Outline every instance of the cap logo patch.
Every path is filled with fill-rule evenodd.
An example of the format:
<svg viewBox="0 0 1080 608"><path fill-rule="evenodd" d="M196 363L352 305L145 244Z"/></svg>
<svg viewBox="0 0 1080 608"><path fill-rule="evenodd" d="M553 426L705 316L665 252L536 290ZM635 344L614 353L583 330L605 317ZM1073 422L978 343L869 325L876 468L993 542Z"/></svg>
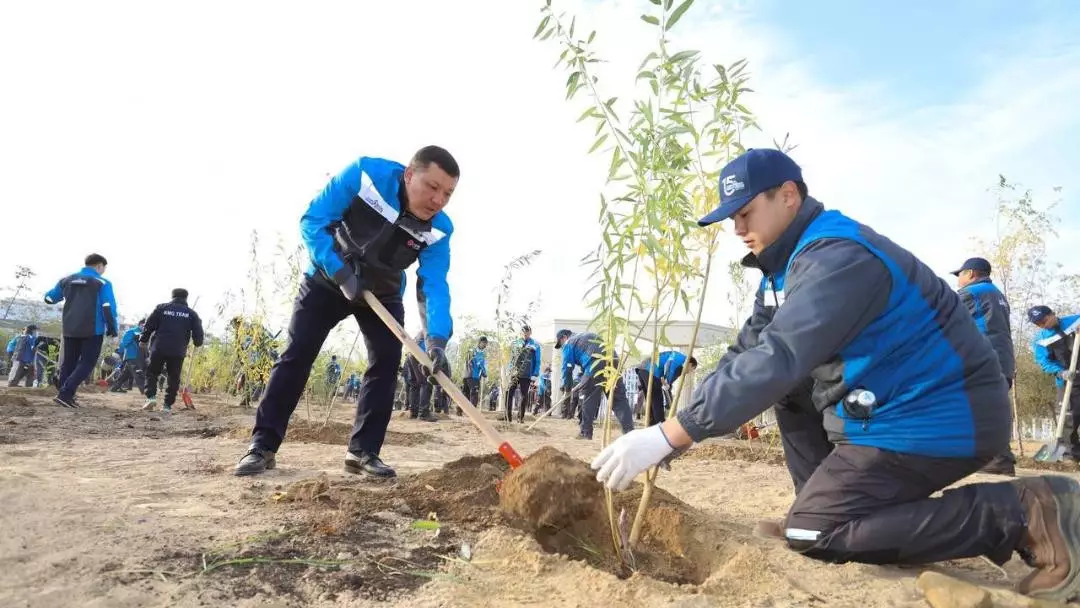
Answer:
<svg viewBox="0 0 1080 608"><path fill-rule="evenodd" d="M729 175L722 180L723 192L725 196L729 197L738 191L745 189L745 184L737 179L736 175Z"/></svg>

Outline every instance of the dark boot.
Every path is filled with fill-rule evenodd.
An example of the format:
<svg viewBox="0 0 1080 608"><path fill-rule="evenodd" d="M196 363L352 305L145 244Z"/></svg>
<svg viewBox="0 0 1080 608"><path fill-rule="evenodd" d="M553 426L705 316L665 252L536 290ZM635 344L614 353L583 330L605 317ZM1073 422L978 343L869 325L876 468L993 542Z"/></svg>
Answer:
<svg viewBox="0 0 1080 608"><path fill-rule="evenodd" d="M1017 550L1026 563L1036 569L1017 584L1017 591L1031 597L1067 602L1080 596L1080 523L1080 482L1061 476L1048 475L1021 479L1011 482L1017 489L1020 500L1026 514L1027 528Z"/></svg>
<svg viewBox="0 0 1080 608"><path fill-rule="evenodd" d="M234 475L239 476L245 476L259 474L267 470L274 469L276 465L276 456L275 452L264 450L252 444L248 450L235 467L234 471Z"/></svg>
<svg viewBox="0 0 1080 608"><path fill-rule="evenodd" d="M1007 451L995 457L981 469L981 473L995 474L1015 477L1015 458L1010 451Z"/></svg>
<svg viewBox="0 0 1080 608"><path fill-rule="evenodd" d="M349 452L346 457L344 463L345 472L353 474L364 474L379 478L391 478L396 477L396 471L382 462L378 455L366 454L365 453L357 454Z"/></svg>

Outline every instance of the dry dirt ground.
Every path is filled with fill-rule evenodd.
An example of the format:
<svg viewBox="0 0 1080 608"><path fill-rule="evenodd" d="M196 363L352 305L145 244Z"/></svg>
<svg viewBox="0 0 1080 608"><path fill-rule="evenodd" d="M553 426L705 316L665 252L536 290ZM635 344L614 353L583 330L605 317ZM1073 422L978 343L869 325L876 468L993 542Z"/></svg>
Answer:
<svg viewBox="0 0 1080 608"><path fill-rule="evenodd" d="M140 396L82 392L83 409L69 410L52 405L49 392L0 388L0 606L173 606L821 606L925 606L913 583L921 569L821 564L791 553L781 544L751 536L756 520L782 517L793 496L777 447L716 440L693 449L660 477L656 515L647 528L637 573L615 567L601 533L568 525L560 536L539 532L499 511L495 484L506 468L467 421L456 417L431 424L394 417L383 456L401 475L394 482L375 482L344 474L341 467L352 408L343 404L334 408L329 426L322 427L323 407L300 405L275 470L254 478L232 477L231 468L244 451L253 413L214 396L196 395L197 410L164 415L139 411ZM552 418L526 433L520 425L497 424L526 459L543 446L553 446L582 461L591 459L600 443L577 440L573 424ZM939 564L937 570L993 588L1005 588L1027 570L1016 559L1000 571L978 559ZM557 506L569 495L551 487L522 502L546 500ZM503 494L522 497L506 478ZM552 465L571 469L582 464L571 462ZM978 474L968 481L996 479Z"/></svg>

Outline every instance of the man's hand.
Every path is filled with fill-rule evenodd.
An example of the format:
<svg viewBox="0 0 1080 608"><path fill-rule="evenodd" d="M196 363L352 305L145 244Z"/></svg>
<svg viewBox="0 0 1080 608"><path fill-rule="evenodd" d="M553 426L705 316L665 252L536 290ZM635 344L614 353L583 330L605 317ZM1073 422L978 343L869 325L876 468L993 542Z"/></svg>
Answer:
<svg viewBox="0 0 1080 608"><path fill-rule="evenodd" d="M362 295L364 285L359 270L348 263L334 275L333 279L346 299L351 303L358 303L363 300Z"/></svg>
<svg viewBox="0 0 1080 608"><path fill-rule="evenodd" d="M427 353L432 362L432 367L429 369L428 382L433 385L438 384L435 374L439 371L445 371L449 369L449 365L446 357L445 350L446 340L439 338L432 338L428 340L429 346Z"/></svg>
<svg viewBox="0 0 1080 608"><path fill-rule="evenodd" d="M654 425L643 429L634 430L620 437L601 452L591 463L591 468L598 471L596 479L612 490L620 491L625 490L638 475L647 469L664 461L674 450L665 435L660 425Z"/></svg>
<svg viewBox="0 0 1080 608"><path fill-rule="evenodd" d="M1063 370L1059 372L1058 371L1057 376L1064 381L1075 380L1076 376L1076 372L1071 372L1068 370Z"/></svg>

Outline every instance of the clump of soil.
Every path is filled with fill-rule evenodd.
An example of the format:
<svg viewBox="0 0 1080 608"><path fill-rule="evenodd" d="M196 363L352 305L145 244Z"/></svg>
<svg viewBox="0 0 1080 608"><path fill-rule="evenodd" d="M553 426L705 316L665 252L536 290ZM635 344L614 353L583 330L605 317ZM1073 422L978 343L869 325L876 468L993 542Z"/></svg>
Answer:
<svg viewBox="0 0 1080 608"><path fill-rule="evenodd" d="M639 542L633 551L622 550L622 559L614 549L614 537L604 499L604 490L586 464L550 447L544 447L526 459L524 465L511 472L503 482L500 504L501 511L512 523L532 533L545 550L565 554L622 577L638 572L658 579L680 584L700 584L708 577L714 562L724 551L722 541L726 534L711 523L703 514L662 490L654 489ZM618 535L624 538L628 536L643 488L639 483L626 491L613 494L614 511L620 522Z"/></svg>
<svg viewBox="0 0 1080 608"><path fill-rule="evenodd" d="M0 392L0 407L6 406L21 407L26 407L30 405L30 401L25 397L21 395L8 392Z"/></svg>
<svg viewBox="0 0 1080 608"><path fill-rule="evenodd" d="M351 437L352 425L343 422L329 421L325 425L321 422L309 420L302 418L294 418L290 422L286 432L285 441L307 443L321 443L333 445L346 445ZM422 433L406 433L387 430L384 444L408 447L433 441L432 436ZM235 427L229 435L233 438L246 440L250 438L251 432L249 425Z"/></svg>

